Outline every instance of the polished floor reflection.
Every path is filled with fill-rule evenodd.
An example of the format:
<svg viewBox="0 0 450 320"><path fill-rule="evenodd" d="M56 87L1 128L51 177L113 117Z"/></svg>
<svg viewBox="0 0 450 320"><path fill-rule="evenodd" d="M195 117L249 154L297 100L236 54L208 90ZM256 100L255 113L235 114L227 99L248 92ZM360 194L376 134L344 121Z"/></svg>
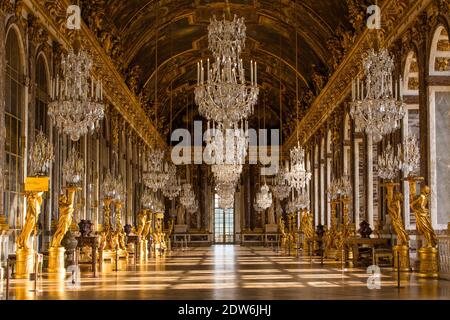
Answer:
<svg viewBox="0 0 450 320"><path fill-rule="evenodd" d="M80 282L67 280L52 280L46 274L37 283L38 292L33 292L35 282L23 280L12 280L8 299L81 299L85 300L106 299L209 299L268 299L450 299L450 282L443 280L426 280L418 279L412 274L403 275L401 281L402 288L398 289L396 276L388 269L382 269L381 289L368 289L368 275L364 269L352 269L342 270L340 264L325 260L322 266L320 259L311 260L307 257L290 257L279 254L268 248L231 246L222 245L208 248L194 248L184 251L175 251L167 257L153 258L146 263L136 266L120 263L118 272L113 265L106 265L104 271L94 279L89 271L83 272ZM1 300L6 298L4 287Z"/></svg>

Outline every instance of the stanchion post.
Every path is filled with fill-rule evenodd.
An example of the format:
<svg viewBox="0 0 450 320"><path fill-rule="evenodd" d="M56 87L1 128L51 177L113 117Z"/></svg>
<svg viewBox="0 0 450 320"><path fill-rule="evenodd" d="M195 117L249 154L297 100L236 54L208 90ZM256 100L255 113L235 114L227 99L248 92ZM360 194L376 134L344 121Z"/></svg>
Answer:
<svg viewBox="0 0 450 320"><path fill-rule="evenodd" d="M398 277L397 282L398 288L399 290L401 286L400 271L400 253L398 250L397 255L397 279Z"/></svg>

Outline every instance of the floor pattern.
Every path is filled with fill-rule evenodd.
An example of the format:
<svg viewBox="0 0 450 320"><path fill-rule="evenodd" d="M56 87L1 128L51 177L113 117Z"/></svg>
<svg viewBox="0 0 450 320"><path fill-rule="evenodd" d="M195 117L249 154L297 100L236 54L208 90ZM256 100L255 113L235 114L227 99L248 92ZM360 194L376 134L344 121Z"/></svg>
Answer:
<svg viewBox="0 0 450 320"><path fill-rule="evenodd" d="M52 280L46 273L37 283L38 292L33 292L35 282L26 280L12 280L10 286L9 299L44 299L93 300L101 299L152 300L212 300L216 299L229 300L254 299L258 300L347 299L369 300L378 299L450 299L450 281L417 279L414 274L403 274L401 278L401 288L397 289L397 279L390 269L382 269L380 280L380 289L371 289L376 283L368 280L370 276L365 269L342 269L339 263L326 260L322 265L320 259L311 259L307 257L292 257L283 255L267 248L217 245L209 248L193 248L183 251L177 250L165 257L153 258L146 263L135 266L122 262L119 266L119 271L114 271L114 266L106 263L105 268L95 279L89 270L83 271L79 283L68 276L66 280ZM3 284L0 300L5 298L5 284Z"/></svg>

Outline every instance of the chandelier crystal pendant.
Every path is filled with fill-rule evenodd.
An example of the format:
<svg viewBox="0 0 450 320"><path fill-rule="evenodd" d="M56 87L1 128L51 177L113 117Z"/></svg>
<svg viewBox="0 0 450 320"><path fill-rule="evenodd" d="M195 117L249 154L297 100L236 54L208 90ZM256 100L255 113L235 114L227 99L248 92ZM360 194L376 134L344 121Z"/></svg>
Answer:
<svg viewBox="0 0 450 320"><path fill-rule="evenodd" d="M290 166L291 164L290 170L288 174L288 181L290 186L298 191L304 189L306 185L311 179L312 175L311 172L307 171L305 167L305 152L298 142L297 146L290 150Z"/></svg>
<svg viewBox="0 0 450 320"><path fill-rule="evenodd" d="M377 52L371 48L363 62L365 82L358 77L352 84L352 100L350 113L355 122L356 127L361 131L363 131L372 136L375 142L380 142L383 136L391 133L399 128L399 121L404 118L406 105L403 101L403 82L401 78L395 82L393 78L394 61L387 49L383 49Z"/></svg>
<svg viewBox="0 0 450 320"><path fill-rule="evenodd" d="M195 99L196 103L199 107L199 113L207 119L226 124L232 124L248 118L252 114L258 97L259 91L257 83L257 66L256 62L251 61L250 65L251 69L250 73L251 75L250 83L247 83L245 77L245 70L240 55L245 46L246 32L246 28L243 17L238 19L235 15L233 20L229 21L225 19L219 21L214 17L211 19L208 31L209 48L213 55L213 61L207 60L206 65L202 61L198 63L197 70L197 86L195 89Z"/></svg>
<svg viewBox="0 0 450 320"><path fill-rule="evenodd" d="M62 55L61 64L61 79L59 74L53 79L51 87L51 101L48 106L48 113L56 126L60 131L68 135L74 141L78 141L80 137L94 131L100 126L100 122L104 117L103 90L102 82L94 79L91 75L91 71L93 66L92 60L87 53L80 48L79 39L74 46L76 50L70 48L66 56Z"/></svg>
<svg viewBox="0 0 450 320"><path fill-rule="evenodd" d="M390 144L388 145L381 155L379 156L378 161L378 174L380 178L390 181L394 180L398 175L399 171L401 168L401 163L397 156L394 154L394 150Z"/></svg>

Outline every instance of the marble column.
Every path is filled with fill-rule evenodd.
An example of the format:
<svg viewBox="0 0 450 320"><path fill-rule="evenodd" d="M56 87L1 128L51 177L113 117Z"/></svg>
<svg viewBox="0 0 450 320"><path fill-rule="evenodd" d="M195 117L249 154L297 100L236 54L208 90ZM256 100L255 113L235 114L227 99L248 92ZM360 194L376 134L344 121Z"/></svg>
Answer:
<svg viewBox="0 0 450 320"><path fill-rule="evenodd" d="M5 46L5 14L0 11L0 98L0 149L0 196L0 214L4 214L5 210L4 209L3 197L5 176L4 177L5 169L5 154L4 150L6 134L5 121L5 72L6 53Z"/></svg>

